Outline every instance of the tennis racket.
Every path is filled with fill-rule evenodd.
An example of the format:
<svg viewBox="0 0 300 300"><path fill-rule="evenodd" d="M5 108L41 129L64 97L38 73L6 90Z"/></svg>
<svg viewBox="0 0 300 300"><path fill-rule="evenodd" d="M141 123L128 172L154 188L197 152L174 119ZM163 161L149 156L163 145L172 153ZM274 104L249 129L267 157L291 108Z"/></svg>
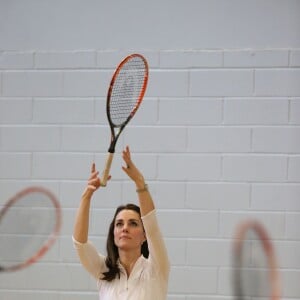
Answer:
<svg viewBox="0 0 300 300"><path fill-rule="evenodd" d="M234 265L233 272L233 281L234 295L236 300L254 299L259 298L274 300L280 300L280 283L276 257L272 242L266 230L262 224L255 220L248 220L239 224L236 231L233 248L233 261Z"/></svg>
<svg viewBox="0 0 300 300"><path fill-rule="evenodd" d="M100 182L102 186L106 186L112 162L116 144L120 135L125 127L134 116L142 101L146 90L148 79L148 64L145 58L139 54L133 54L128 56L119 64L112 77L108 91L106 107L107 116L111 132L111 139L108 151L108 155L102 177Z"/></svg>
<svg viewBox="0 0 300 300"><path fill-rule="evenodd" d="M51 247L58 236L61 226L61 208L59 202L51 192L41 187L29 187L19 192L4 204L0 211L0 272L17 271L27 267L39 260Z"/></svg>

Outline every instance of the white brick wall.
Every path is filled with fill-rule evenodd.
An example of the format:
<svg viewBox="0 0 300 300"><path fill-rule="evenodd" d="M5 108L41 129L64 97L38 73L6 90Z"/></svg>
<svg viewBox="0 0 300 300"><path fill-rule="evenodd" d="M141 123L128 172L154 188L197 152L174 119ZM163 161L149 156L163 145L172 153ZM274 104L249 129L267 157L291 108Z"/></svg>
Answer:
<svg viewBox="0 0 300 300"><path fill-rule="evenodd" d="M168 300L232 300L231 280L231 253L232 237L238 222L246 218L256 218L264 224L273 238L283 282L283 299L291 300L300 298L300 91L300 2L289 0L283 2L253 1L240 2L233 0L227 2L190 0L190 6L176 1L172 3L157 1L137 5L129 14L143 11L143 26L133 27L133 15L124 22L123 4L68 4L68 0L63 2L46 1L37 7L35 1L29 1L26 6L12 2L11 6L0 4L1 35L0 46L0 205L18 190L33 184L48 187L58 196L63 208L63 227L59 240L42 261L24 271L0 275L0 299L61 300L97 299L97 285L81 267L71 243L71 238L76 208L90 169L91 162L95 161L99 169L104 165L110 134L107 124L105 109L107 86L116 65L126 54L139 51L147 57L150 67L149 85L143 105L120 139L112 168L112 182L95 196L91 220L91 237L100 250L104 252L106 232L115 207L121 203L136 201L135 189L122 173L120 151L127 143L131 146L135 160L145 174L156 203L162 231L165 237L172 265ZM112 12L123 20L123 29L127 34L119 33L120 27L109 18Z"/></svg>

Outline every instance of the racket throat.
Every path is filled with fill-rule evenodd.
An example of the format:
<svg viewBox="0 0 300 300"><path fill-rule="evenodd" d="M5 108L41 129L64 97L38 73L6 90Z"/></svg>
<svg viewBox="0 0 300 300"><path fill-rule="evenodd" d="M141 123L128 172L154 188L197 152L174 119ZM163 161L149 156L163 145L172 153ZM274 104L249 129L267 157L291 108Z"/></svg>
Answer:
<svg viewBox="0 0 300 300"><path fill-rule="evenodd" d="M117 139L113 141L110 145L108 149L108 152L112 154L115 153L115 148L117 140Z"/></svg>
<svg viewBox="0 0 300 300"><path fill-rule="evenodd" d="M112 154L116 152L115 151L116 144L121 133L123 128L120 128L118 132L117 133L116 135L114 131L113 130L112 128L111 136L111 140L110 145L108 149L108 152Z"/></svg>

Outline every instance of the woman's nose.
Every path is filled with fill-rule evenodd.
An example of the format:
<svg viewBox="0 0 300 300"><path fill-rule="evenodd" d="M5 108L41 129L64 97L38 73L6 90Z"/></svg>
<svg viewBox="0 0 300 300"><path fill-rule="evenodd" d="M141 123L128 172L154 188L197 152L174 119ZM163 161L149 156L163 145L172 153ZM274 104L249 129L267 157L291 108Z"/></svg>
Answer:
<svg viewBox="0 0 300 300"><path fill-rule="evenodd" d="M127 224L124 224L122 230L124 232L128 232L128 228Z"/></svg>

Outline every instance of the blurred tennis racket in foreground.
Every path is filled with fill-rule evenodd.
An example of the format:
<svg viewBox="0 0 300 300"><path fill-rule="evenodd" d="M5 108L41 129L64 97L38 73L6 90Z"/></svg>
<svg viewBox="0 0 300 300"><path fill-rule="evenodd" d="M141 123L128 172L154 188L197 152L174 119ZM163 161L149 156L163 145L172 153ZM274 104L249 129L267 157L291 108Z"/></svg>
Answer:
<svg viewBox="0 0 300 300"><path fill-rule="evenodd" d="M233 252L233 262L234 266L233 271L233 282L235 300L262 299L280 300L280 282L276 257L272 242L266 230L262 224L255 220L247 220L238 225L234 239Z"/></svg>
<svg viewBox="0 0 300 300"><path fill-rule="evenodd" d="M58 236L61 226L61 221L62 217L60 204L53 194L45 188L37 187L29 187L19 192L2 206L0 213L0 272L13 271L20 270L38 261L51 247Z"/></svg>
<svg viewBox="0 0 300 300"><path fill-rule="evenodd" d="M101 180L101 185L106 186L117 141L122 131L135 114L143 99L146 90L148 79L148 64L145 58L139 54L131 54L124 59L118 66L114 73L108 90L106 108L107 116L111 132L111 139L108 151L108 155Z"/></svg>

